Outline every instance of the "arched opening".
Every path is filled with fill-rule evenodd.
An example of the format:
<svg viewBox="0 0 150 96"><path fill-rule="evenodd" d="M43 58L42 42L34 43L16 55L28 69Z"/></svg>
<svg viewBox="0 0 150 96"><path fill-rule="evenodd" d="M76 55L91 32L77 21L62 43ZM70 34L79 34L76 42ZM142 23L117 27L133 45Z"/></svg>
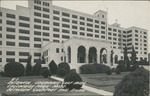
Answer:
<svg viewBox="0 0 150 96"><path fill-rule="evenodd" d="M104 48L103 47L100 51L100 63L107 63L107 50Z"/></svg>
<svg viewBox="0 0 150 96"><path fill-rule="evenodd" d="M69 45L68 50L68 63L71 63L71 49Z"/></svg>
<svg viewBox="0 0 150 96"><path fill-rule="evenodd" d="M88 60L89 58L89 63L96 63L97 61L97 53L96 55L97 51L95 47L91 47L89 50L89 54L88 58L89 56Z"/></svg>
<svg viewBox="0 0 150 96"><path fill-rule="evenodd" d="M115 55L115 64L119 63L118 62L118 55Z"/></svg>
<svg viewBox="0 0 150 96"><path fill-rule="evenodd" d="M85 59L86 57L85 54L86 56L85 52L86 50L84 46L82 46L78 47L77 62L80 63L85 63Z"/></svg>

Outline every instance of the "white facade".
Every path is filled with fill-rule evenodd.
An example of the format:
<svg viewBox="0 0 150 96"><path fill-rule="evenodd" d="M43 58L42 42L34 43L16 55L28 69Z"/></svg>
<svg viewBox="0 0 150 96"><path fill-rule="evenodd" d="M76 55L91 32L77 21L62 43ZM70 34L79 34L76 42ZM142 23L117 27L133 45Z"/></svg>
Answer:
<svg viewBox="0 0 150 96"><path fill-rule="evenodd" d="M137 56L139 61L140 58L147 59L147 30L140 28L135 27L127 28L122 28L119 24L115 23L111 25L108 24L107 19L107 12L100 10L93 15L88 14L68 9L52 5L52 1L29 0L29 8L25 7L17 6L16 10L12 10L4 8L0 8L0 66L4 66L7 62L14 61L20 62L26 64L26 60L29 54L33 55L32 56L32 63L34 64L40 56L44 55L47 63L48 63L53 59L58 63L63 61L67 61L68 58L66 52L70 41L70 46L79 47L78 45L89 46L85 50L89 50L90 46L94 45L97 50L98 54L101 47L106 47L107 44L107 49L110 53L110 49L114 51L114 56L118 55L118 59L121 59L122 54L124 46L129 45L129 53L130 51L130 43L135 46L136 51L140 51ZM138 45L134 42L135 36L133 35L138 34L138 40L139 38ZM74 58L74 62L77 62L77 56L72 57L73 60ZM132 35L130 38L128 31L132 30ZM60 53L55 53L57 47L59 49ZM108 59L108 63L110 58L109 59L110 54L108 54L107 53ZM132 37L133 41L127 40ZM135 30L140 30L136 33ZM71 43L76 43L73 46ZM99 59L97 59L97 62L100 62ZM97 55L96 59L99 58L98 55ZM82 37L85 40L81 40ZM77 37L76 39L72 37ZM86 43L89 41L91 43ZM77 51L72 51L75 52Z"/></svg>

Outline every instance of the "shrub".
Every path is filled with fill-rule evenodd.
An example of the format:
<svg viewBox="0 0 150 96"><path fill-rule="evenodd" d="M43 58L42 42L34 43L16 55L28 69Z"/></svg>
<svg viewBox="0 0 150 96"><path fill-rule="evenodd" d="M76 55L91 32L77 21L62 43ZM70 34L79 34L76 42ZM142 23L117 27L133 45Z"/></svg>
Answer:
<svg viewBox="0 0 150 96"><path fill-rule="evenodd" d="M78 83L77 85L77 81L78 82L82 83L82 79L79 74L75 73L77 72L70 71L72 72L68 73L64 79L64 83L67 82L72 82L68 84L63 84L66 86L64 87L70 90L75 89L80 89L82 86L83 85ZM75 85L75 83L76 83L76 84Z"/></svg>
<svg viewBox="0 0 150 96"><path fill-rule="evenodd" d="M41 70L41 75L45 78L49 78L47 77L52 75L51 74L47 67L43 67Z"/></svg>
<svg viewBox="0 0 150 96"><path fill-rule="evenodd" d="M112 73L111 69L110 71L109 69L106 73L107 75L111 75Z"/></svg>
<svg viewBox="0 0 150 96"><path fill-rule="evenodd" d="M11 62L7 63L4 67L5 76L10 77L19 77L24 75L24 70L25 70L23 65L21 63L17 62Z"/></svg>
<svg viewBox="0 0 150 96"><path fill-rule="evenodd" d="M121 64L125 64L125 61L123 60L119 60L118 62L119 66Z"/></svg>
<svg viewBox="0 0 150 96"><path fill-rule="evenodd" d="M118 70L119 68L121 72L126 72L127 70L127 68L125 64L120 64L117 66Z"/></svg>
<svg viewBox="0 0 150 96"><path fill-rule="evenodd" d="M2 70L0 73L0 77L1 75L2 77L6 75L5 74Z"/></svg>
<svg viewBox="0 0 150 96"><path fill-rule="evenodd" d="M115 73L117 74L121 74L121 73L120 69L116 68Z"/></svg>
<svg viewBox="0 0 150 96"><path fill-rule="evenodd" d="M110 67L106 66L106 65L94 63L95 64L86 64L81 66L80 69L80 73L83 74L91 74L102 73L106 73L109 69L110 71Z"/></svg>
<svg viewBox="0 0 150 96"><path fill-rule="evenodd" d="M67 72L64 68L60 68L59 70L58 68L57 76L64 77L67 73Z"/></svg>
<svg viewBox="0 0 150 96"><path fill-rule="evenodd" d="M37 62L33 67L32 70L32 75L37 76L41 75L40 74L41 68L42 68L41 64Z"/></svg>
<svg viewBox="0 0 150 96"><path fill-rule="evenodd" d="M31 74L32 69L31 62L32 57L33 56L29 55L27 60L26 71L26 76L30 76Z"/></svg>
<svg viewBox="0 0 150 96"><path fill-rule="evenodd" d="M63 62L59 64L58 65L58 69L62 69L61 68L65 69L68 74L70 71L70 67L68 63L67 62Z"/></svg>
<svg viewBox="0 0 150 96"><path fill-rule="evenodd" d="M131 65L133 66L129 69L132 71L134 71L139 68L139 65L137 64L133 64L135 65Z"/></svg>
<svg viewBox="0 0 150 96"><path fill-rule="evenodd" d="M49 68L52 74L53 75L57 73L58 68L55 62L52 60L49 64Z"/></svg>
<svg viewBox="0 0 150 96"><path fill-rule="evenodd" d="M145 69L142 67L139 68L135 71L131 73L128 75L124 76L121 82L117 85L116 84L114 95L112 96L149 96L149 71Z"/></svg>
<svg viewBox="0 0 150 96"><path fill-rule="evenodd" d="M116 69L114 68L110 69L113 71L111 72L115 72Z"/></svg>

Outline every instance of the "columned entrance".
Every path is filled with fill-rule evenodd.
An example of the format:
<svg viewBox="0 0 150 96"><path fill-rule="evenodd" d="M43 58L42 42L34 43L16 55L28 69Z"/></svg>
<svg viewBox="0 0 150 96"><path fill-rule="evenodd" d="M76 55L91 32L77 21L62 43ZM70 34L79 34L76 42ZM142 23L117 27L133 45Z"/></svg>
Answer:
<svg viewBox="0 0 150 96"><path fill-rule="evenodd" d="M96 63L97 61L97 53L96 55L97 51L95 47L91 47L89 50L89 57L88 55L89 59L88 57L89 63Z"/></svg>
<svg viewBox="0 0 150 96"><path fill-rule="evenodd" d="M77 58L77 62L80 63L85 63L86 61L86 53L85 52L86 50L84 46L79 46L78 49Z"/></svg>
<svg viewBox="0 0 150 96"><path fill-rule="evenodd" d="M71 63L71 49L69 45L67 52L68 50L68 63Z"/></svg>
<svg viewBox="0 0 150 96"><path fill-rule="evenodd" d="M107 50L104 48L103 47L100 51L100 63L107 63Z"/></svg>

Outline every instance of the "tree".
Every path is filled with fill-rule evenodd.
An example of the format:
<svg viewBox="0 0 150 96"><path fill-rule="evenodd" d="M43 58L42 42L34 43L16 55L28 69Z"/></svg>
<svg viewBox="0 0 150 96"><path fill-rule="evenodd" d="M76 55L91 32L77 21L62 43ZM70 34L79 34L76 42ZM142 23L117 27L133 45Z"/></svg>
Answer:
<svg viewBox="0 0 150 96"><path fill-rule="evenodd" d="M26 71L26 75L29 76L31 75L32 68L31 63L32 56L30 55L29 55L27 60Z"/></svg>
<svg viewBox="0 0 150 96"><path fill-rule="evenodd" d="M32 71L32 75L39 76L40 74L40 73L42 66L41 65L42 61L41 63L41 58L39 58L34 66L33 65Z"/></svg>
<svg viewBox="0 0 150 96"><path fill-rule="evenodd" d="M114 54L113 50L111 50L111 64L113 67L113 54Z"/></svg>
<svg viewBox="0 0 150 96"><path fill-rule="evenodd" d="M133 65L136 64L136 56L137 58L136 53L134 47L135 46L132 46L131 59L131 61Z"/></svg>
<svg viewBox="0 0 150 96"><path fill-rule="evenodd" d="M53 59L49 64L49 68L52 74L52 75L56 74L58 69L57 65L54 61Z"/></svg>
<svg viewBox="0 0 150 96"><path fill-rule="evenodd" d="M44 54L43 56L42 54L42 64L45 64Z"/></svg>
<svg viewBox="0 0 150 96"><path fill-rule="evenodd" d="M129 72L130 68L130 64L127 51L127 46L125 46L124 51L124 61L126 66L127 64L127 69Z"/></svg>

